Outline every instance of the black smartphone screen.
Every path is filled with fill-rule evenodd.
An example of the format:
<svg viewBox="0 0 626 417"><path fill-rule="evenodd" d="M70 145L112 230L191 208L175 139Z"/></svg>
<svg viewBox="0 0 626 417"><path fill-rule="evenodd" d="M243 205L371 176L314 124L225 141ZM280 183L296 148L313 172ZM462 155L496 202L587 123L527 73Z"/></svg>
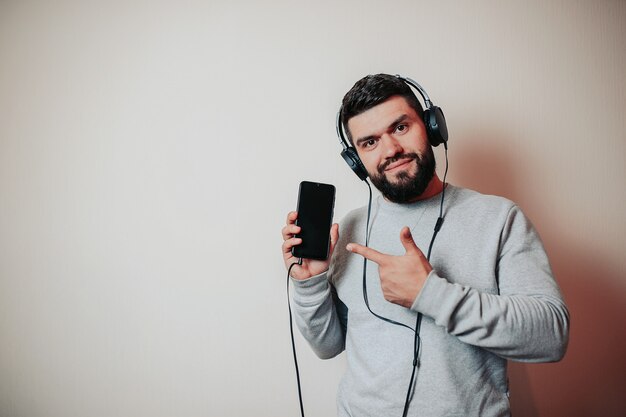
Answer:
<svg viewBox="0 0 626 417"><path fill-rule="evenodd" d="M298 213L296 224L301 227L301 232L295 236L302 239L302 243L292 248L292 253L295 257L308 259L325 260L328 256L330 240L330 230L332 223L335 195L335 188L333 185L307 181L300 182L297 211Z"/></svg>

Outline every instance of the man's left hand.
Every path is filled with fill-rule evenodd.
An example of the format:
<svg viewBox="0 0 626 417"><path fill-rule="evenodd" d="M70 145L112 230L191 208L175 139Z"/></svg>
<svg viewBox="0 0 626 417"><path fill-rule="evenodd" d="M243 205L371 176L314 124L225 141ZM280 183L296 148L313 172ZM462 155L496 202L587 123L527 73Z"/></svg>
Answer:
<svg viewBox="0 0 626 417"><path fill-rule="evenodd" d="M410 308L423 286L429 274L433 269L421 250L416 245L408 227L404 227L400 233L400 239L405 249L405 254L400 256L388 255L355 243L349 243L346 247L348 251L358 254L378 264L382 291L385 299L390 302Z"/></svg>

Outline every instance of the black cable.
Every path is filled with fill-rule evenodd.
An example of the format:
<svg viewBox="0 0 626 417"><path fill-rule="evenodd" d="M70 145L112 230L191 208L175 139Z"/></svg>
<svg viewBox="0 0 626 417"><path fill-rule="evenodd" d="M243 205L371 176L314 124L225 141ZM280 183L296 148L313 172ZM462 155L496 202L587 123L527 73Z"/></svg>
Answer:
<svg viewBox="0 0 626 417"><path fill-rule="evenodd" d="M407 416L409 406L411 397L411 394L416 375L416 371L419 364L419 356L421 349L421 338L419 335L421 326L422 314L418 312L416 321L416 325L414 341L414 353L412 371L409 386L408 388L403 411L403 417Z"/></svg>
<svg viewBox="0 0 626 417"><path fill-rule="evenodd" d="M419 334L421 326L422 314L418 312L416 320L415 336L414 341L414 350L413 367L404 407L403 413L403 417L407 416L413 385L415 382L416 370L418 366L421 349L421 338ZM436 237L443 223L443 209L445 193L445 190L447 186L446 181L448 170L448 153L447 144L444 142L446 164L443 179L443 185L440 204L439 215L435 225L434 230L429 246L427 257L428 262L430 262L432 248Z"/></svg>
<svg viewBox="0 0 626 417"><path fill-rule="evenodd" d="M298 392L300 409L302 417L304 417L304 410L303 403L299 370L296 351L294 335L293 326L292 312L290 302L289 294L289 290L290 272L294 265L302 265L302 259L300 258L298 262L294 262L289 266L287 276L287 301L289 313L289 320L291 339L292 348L294 360L297 383Z"/></svg>
<svg viewBox="0 0 626 417"><path fill-rule="evenodd" d="M445 153L445 169L443 179L443 186L441 194L441 198L439 214L437 221L435 225L434 233L430 243L427 255L427 260L431 261L430 260L431 251L436 237L443 223L444 218L443 217L443 206L444 202L445 190L447 186L446 181L448 170L448 151L446 143L444 141Z"/></svg>
<svg viewBox="0 0 626 417"><path fill-rule="evenodd" d="M412 391L416 378L416 371L419 363L419 359L421 351L421 341L420 332L422 317L422 313L417 313L415 328L388 318L382 316L374 312L370 307L367 292L366 276L367 262L367 258L364 258L363 267L363 296L366 306L370 313L379 319L392 324L404 327L414 332L414 350L412 372L406 397L403 412L403 417L407 416ZM431 253L435 240L444 221L443 212L443 208L445 196L445 190L447 186L446 181L448 170L448 152L447 145L444 141L445 155L445 169L443 179L443 186L441 194L439 213L429 245L426 258L430 262ZM369 196L366 225L365 246L369 248L370 222L372 199L372 191L371 186L367 180L365 180L369 190Z"/></svg>
<svg viewBox="0 0 626 417"><path fill-rule="evenodd" d="M364 257L363 262L363 295L366 306L370 313L381 320L389 323L407 328L410 330L414 331L414 329L407 325L382 316L374 312L370 307L367 292L367 287L366 272L368 259ZM369 225L371 212L372 198L372 191L371 186L367 180L365 180L369 190L368 210L367 213L366 227L365 246L369 248L369 232L370 234Z"/></svg>

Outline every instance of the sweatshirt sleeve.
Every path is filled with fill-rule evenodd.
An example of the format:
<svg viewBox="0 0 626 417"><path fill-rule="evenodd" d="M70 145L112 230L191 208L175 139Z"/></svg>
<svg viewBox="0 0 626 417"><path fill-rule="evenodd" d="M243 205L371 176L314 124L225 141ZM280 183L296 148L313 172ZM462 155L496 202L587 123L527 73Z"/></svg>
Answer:
<svg viewBox="0 0 626 417"><path fill-rule="evenodd" d="M343 324L334 301L332 287L327 278L327 272L304 280L292 280L294 290L293 295L293 304L296 323L302 335L306 339L317 356L323 359L328 359L334 357L343 351L345 346L345 324Z"/></svg>
<svg viewBox="0 0 626 417"><path fill-rule="evenodd" d="M558 361L564 356L568 341L569 327L569 314L553 276L542 244L537 233L518 207L514 206L509 212L501 234L496 275L498 283L499 294L486 293L474 288L454 283L432 271L411 309L431 317L438 324L465 343L483 348L507 359L528 362L543 362Z"/></svg>

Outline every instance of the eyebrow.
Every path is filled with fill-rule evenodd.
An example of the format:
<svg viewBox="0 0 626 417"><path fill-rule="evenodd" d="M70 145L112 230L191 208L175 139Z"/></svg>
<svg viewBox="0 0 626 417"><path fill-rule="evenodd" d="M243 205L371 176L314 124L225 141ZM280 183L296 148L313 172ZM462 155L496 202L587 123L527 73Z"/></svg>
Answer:
<svg viewBox="0 0 626 417"><path fill-rule="evenodd" d="M409 117L407 114L403 114L397 118L391 123L388 125L387 130L394 129L397 125L405 120ZM356 140L355 143L358 147L359 146L363 143L373 139L379 138L375 135L367 135L369 136L362 137Z"/></svg>

